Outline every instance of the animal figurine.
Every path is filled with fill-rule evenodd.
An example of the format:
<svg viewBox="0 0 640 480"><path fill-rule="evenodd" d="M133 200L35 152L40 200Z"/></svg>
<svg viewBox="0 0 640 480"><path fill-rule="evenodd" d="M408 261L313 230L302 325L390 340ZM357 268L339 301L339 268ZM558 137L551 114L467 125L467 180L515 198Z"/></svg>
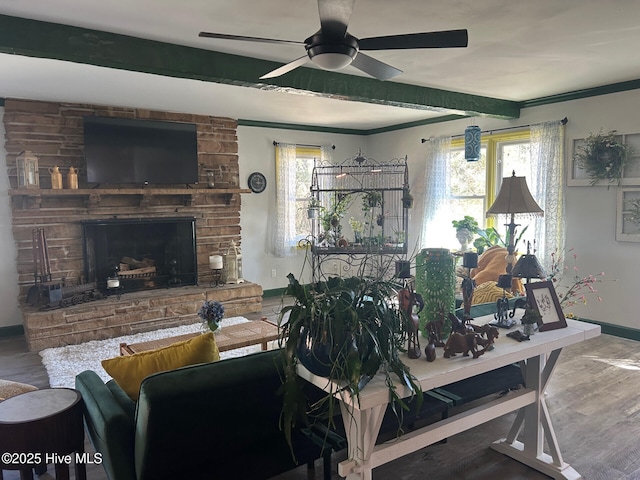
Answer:
<svg viewBox="0 0 640 480"><path fill-rule="evenodd" d="M400 308L406 315L409 321L407 328L408 337L407 346L407 352L410 359L416 359L420 357L421 353L419 341L419 319L418 314L424 307L424 302L422 296L408 288L403 288L398 293L398 299ZM416 312L414 307L419 308Z"/></svg>
<svg viewBox="0 0 640 480"><path fill-rule="evenodd" d="M456 332L464 335L464 334L468 333L473 332L473 328L467 325L464 320L459 319L454 313L449 313L448 316L452 326L452 332Z"/></svg>
<svg viewBox="0 0 640 480"><path fill-rule="evenodd" d="M437 347L444 347L445 343L442 339L442 330L444 323L442 320L434 320L436 321L427 322L426 329L427 327L427 334L428 338L432 339L432 343Z"/></svg>
<svg viewBox="0 0 640 480"><path fill-rule="evenodd" d="M494 348L494 344L495 340L499 337L499 331L497 327L486 324L481 326L471 325L474 331L478 334L477 342L482 348L483 346L483 351L491 350Z"/></svg>
<svg viewBox="0 0 640 480"><path fill-rule="evenodd" d="M477 347L477 333L471 333L464 334L456 333L452 333L446 343L444 349L444 358L449 358L456 355L457 353L461 353L465 356L469 356L469 352L472 352L473 358L477 358L484 353L484 350L480 351Z"/></svg>
<svg viewBox="0 0 640 480"><path fill-rule="evenodd" d="M436 340L431 336L430 335L428 344L425 348L425 357L428 362L433 362L436 358L436 350L434 342Z"/></svg>

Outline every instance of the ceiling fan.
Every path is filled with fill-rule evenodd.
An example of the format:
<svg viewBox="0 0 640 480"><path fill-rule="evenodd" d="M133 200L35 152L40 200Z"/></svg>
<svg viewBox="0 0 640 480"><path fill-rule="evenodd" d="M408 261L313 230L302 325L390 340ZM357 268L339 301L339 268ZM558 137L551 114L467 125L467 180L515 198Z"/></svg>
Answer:
<svg viewBox="0 0 640 480"><path fill-rule="evenodd" d="M356 0L318 0L318 5L321 27L319 31L307 38L304 42L204 32L200 32L200 37L268 43L304 45L307 54L264 75L260 79L274 78L289 72L311 61L323 69L338 70L351 65L379 80L388 80L402 73L399 69L361 53L362 50L371 51L380 50L467 47L468 41L467 29L395 35L358 39L347 32L348 23Z"/></svg>

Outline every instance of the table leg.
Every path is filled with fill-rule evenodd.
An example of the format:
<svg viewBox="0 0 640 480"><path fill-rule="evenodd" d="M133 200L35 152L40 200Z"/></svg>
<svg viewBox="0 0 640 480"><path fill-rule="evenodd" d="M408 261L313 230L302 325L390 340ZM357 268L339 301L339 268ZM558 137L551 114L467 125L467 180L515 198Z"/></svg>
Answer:
<svg viewBox="0 0 640 480"><path fill-rule="evenodd" d="M70 476L69 475L69 465L62 463L56 463L55 466L55 470L56 480L69 480Z"/></svg>
<svg viewBox="0 0 640 480"><path fill-rule="evenodd" d="M577 480L584 478L569 465L563 461L544 397L544 393L557 362L561 350L554 350L547 359L545 355L531 358L522 363L526 387L535 390L537 394L537 401L530 405L523 407L518 413L511 429L506 438L499 440L492 445L493 449L517 460L555 479ZM549 454L544 452L544 442L545 438L549 449ZM522 431L522 441L515 440Z"/></svg>
<svg viewBox="0 0 640 480"><path fill-rule="evenodd" d="M338 472L340 476L345 477L349 480L372 480L372 468L370 460L381 425L387 404L378 406L368 410L356 410L341 402L341 411L348 443L348 459L338 464Z"/></svg>
<svg viewBox="0 0 640 480"><path fill-rule="evenodd" d="M76 462L75 467L75 479L78 480L85 480L87 479L86 474L86 467L85 463L80 462Z"/></svg>

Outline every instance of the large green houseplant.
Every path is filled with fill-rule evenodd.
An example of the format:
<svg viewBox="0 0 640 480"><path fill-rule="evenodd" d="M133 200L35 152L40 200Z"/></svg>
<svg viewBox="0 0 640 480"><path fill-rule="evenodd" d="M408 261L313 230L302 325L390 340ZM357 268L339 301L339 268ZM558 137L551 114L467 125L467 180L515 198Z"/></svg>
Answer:
<svg viewBox="0 0 640 480"><path fill-rule="evenodd" d="M368 380L379 373L385 376L392 402L396 409L408 409L407 405L397 393L396 386L405 386L418 397L418 409L422 398L422 392L401 357L406 347L408 318L395 304L398 285L391 280L363 275L346 278L337 277L306 285L300 284L293 274L289 274L289 284L284 294L293 298L293 304L282 307L279 319L281 327L280 343L284 357L283 400L283 429L289 442L293 426L305 426L319 419L331 422L337 412L337 400L333 394L327 393L311 405L304 394L304 381L297 373L298 364L302 364L312 372L334 382L348 395L357 399Z"/></svg>

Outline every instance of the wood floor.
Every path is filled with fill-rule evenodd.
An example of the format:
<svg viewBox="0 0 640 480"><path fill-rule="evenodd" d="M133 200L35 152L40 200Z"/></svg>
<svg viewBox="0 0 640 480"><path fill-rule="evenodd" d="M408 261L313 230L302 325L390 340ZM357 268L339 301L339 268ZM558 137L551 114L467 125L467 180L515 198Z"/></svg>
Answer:
<svg viewBox="0 0 640 480"><path fill-rule="evenodd" d="M588 480L640 480L640 342L603 335L595 339L564 349L546 394L546 399L565 462L570 464ZM489 449L491 442L505 435L516 414L509 414L451 438L444 444L434 445L374 470L374 480L518 480L543 479L547 477ZM0 378L28 383L43 388L48 387L48 377L38 354L28 352L23 337L0 338ZM262 316L275 318L280 299L265 299L262 312L245 316L256 320ZM275 477L279 480L302 480L307 478L306 466ZM101 466L90 465L87 470L89 480L108 480ZM345 452L334 453L333 479L338 480L336 463L344 459ZM4 471L4 480L16 480L20 477L16 472ZM51 470L38 478L45 480L54 478ZM316 467L316 478L321 478L322 466L319 461ZM87 441L87 451L93 450ZM237 478L243 478L240 469Z"/></svg>

